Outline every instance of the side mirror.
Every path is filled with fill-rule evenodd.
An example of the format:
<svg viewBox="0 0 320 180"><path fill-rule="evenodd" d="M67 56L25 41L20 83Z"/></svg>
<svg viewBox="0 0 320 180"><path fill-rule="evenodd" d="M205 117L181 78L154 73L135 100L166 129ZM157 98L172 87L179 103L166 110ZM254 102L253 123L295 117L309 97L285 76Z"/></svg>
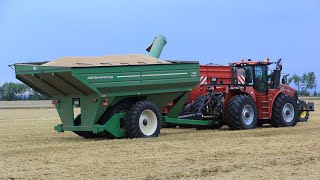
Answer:
<svg viewBox="0 0 320 180"><path fill-rule="evenodd" d="M282 80L281 84L282 83L283 84L287 84L287 81L285 77L283 77Z"/></svg>
<svg viewBox="0 0 320 180"><path fill-rule="evenodd" d="M288 78L289 74L285 74L282 78L281 82L283 83L281 84L287 84L288 86Z"/></svg>

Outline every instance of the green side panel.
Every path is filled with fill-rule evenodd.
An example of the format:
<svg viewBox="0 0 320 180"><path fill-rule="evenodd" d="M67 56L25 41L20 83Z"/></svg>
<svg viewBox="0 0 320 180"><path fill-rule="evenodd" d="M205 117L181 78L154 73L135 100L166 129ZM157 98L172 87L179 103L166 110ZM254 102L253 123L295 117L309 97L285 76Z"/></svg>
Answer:
<svg viewBox="0 0 320 180"><path fill-rule="evenodd" d="M123 66L82 68L72 68L72 75L80 81L85 84L101 96L117 96L140 95L173 92L190 91L199 84L199 65L196 63L178 63L176 64L143 65L139 66Z"/></svg>
<svg viewBox="0 0 320 180"><path fill-rule="evenodd" d="M107 105L103 105L103 101L106 99L103 99L95 95L91 95L91 96L82 97L80 98L81 108L81 126L92 126L97 122L108 107ZM114 98L108 98L108 105L111 103Z"/></svg>
<svg viewBox="0 0 320 180"><path fill-rule="evenodd" d="M208 120L198 120L186 119L170 118L166 116L164 116L162 120L165 123L180 124L198 125L210 125L210 121Z"/></svg>
<svg viewBox="0 0 320 180"><path fill-rule="evenodd" d="M65 67L49 66L45 66L29 64L15 64L15 70L16 74L34 74L49 73L66 72L70 71L71 68L69 67Z"/></svg>
<svg viewBox="0 0 320 180"><path fill-rule="evenodd" d="M90 88L72 76L71 71L66 71L64 72L46 73L46 72L30 74L21 74L17 73L16 75L17 79L18 79L29 86L41 93L46 95L50 97L59 96L71 96L75 97L86 96L90 94L96 94L95 91Z"/></svg>
<svg viewBox="0 0 320 180"><path fill-rule="evenodd" d="M182 95L185 92L174 92L170 93L150 94L146 97L146 100L150 101L157 105L160 108L166 106L166 105L177 97Z"/></svg>
<svg viewBox="0 0 320 180"><path fill-rule="evenodd" d="M118 138L127 136L127 132L126 130L121 128L120 125L120 119L125 117L128 114L124 113L117 113L112 116L105 125L102 125L96 124L92 126L67 126L63 124L59 124L54 127L54 130L58 131L56 132L73 131L90 131L96 134L100 132L106 131L113 135L113 136Z"/></svg>
<svg viewBox="0 0 320 180"><path fill-rule="evenodd" d="M176 99L175 98L174 105L170 110L167 115L168 117L173 118L177 118L178 116L181 112L182 108L184 105L184 104L190 93L191 92L185 92L185 93Z"/></svg>
<svg viewBox="0 0 320 180"><path fill-rule="evenodd" d="M74 124L74 113L72 97L62 96L60 97L56 97L54 100L56 109L57 109L59 116L64 126L73 126ZM58 103L57 101L58 99Z"/></svg>
<svg viewBox="0 0 320 180"><path fill-rule="evenodd" d="M126 115L126 113L117 113L112 116L104 126L104 130L108 131L111 134L116 137L122 137L127 136L127 133L125 129L120 128L120 119L125 117Z"/></svg>

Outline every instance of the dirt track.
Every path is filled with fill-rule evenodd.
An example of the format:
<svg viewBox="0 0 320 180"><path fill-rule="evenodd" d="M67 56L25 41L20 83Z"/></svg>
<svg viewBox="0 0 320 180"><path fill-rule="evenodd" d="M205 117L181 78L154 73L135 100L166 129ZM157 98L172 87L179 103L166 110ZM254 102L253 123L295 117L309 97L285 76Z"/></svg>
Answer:
<svg viewBox="0 0 320 180"><path fill-rule="evenodd" d="M267 126L253 130L243 131L230 131L226 128L219 130L171 129L162 129L160 138L146 139L94 140L85 140L69 132L59 134L53 131L53 126L60 122L55 109L0 109L0 157L0 178L57 179L87 179L91 178L118 179L132 178L137 179L193 179L197 178L204 179L211 179L215 178L224 179L250 179L254 178L265 179L290 179L294 178L305 179L320 179L320 111L311 114L311 119L306 123L299 123L296 127L288 128L272 128ZM316 111L320 105L320 100L316 100Z"/></svg>

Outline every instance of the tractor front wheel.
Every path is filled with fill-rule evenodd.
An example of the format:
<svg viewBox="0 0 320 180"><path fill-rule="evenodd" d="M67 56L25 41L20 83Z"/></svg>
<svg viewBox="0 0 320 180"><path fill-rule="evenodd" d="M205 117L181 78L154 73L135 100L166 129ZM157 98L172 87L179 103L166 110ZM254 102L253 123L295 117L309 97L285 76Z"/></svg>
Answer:
<svg viewBox="0 0 320 180"><path fill-rule="evenodd" d="M127 130L128 134L130 138L141 138L156 137L160 134L161 124L162 121L160 111L157 106L149 101L144 100L146 101L140 101L134 104L129 110L127 118L125 122L125 126Z"/></svg>
<svg viewBox="0 0 320 180"><path fill-rule="evenodd" d="M258 122L257 115L257 109L255 101L249 96L247 95L236 95L232 97L227 105L225 115L225 117L228 123L229 128L233 130L252 129L256 128Z"/></svg>
<svg viewBox="0 0 320 180"><path fill-rule="evenodd" d="M272 110L272 126L276 127L280 127L295 126L297 123L298 117L297 119L298 112L297 114L297 109L295 100L289 96L284 94L281 94L276 97Z"/></svg>

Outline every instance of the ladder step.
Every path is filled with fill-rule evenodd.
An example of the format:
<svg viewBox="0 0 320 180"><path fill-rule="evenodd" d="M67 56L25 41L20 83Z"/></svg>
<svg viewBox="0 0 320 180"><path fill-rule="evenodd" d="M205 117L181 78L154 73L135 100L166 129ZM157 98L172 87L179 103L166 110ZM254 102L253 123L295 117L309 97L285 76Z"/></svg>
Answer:
<svg viewBox="0 0 320 180"><path fill-rule="evenodd" d="M268 114L268 112L262 112L262 114Z"/></svg>
<svg viewBox="0 0 320 180"><path fill-rule="evenodd" d="M268 107L266 105L265 107L261 107L264 109L268 109Z"/></svg>
<svg viewBox="0 0 320 180"><path fill-rule="evenodd" d="M261 118L264 119L270 119L268 118Z"/></svg>
<svg viewBox="0 0 320 180"><path fill-rule="evenodd" d="M262 101L262 103L267 103L269 101Z"/></svg>

